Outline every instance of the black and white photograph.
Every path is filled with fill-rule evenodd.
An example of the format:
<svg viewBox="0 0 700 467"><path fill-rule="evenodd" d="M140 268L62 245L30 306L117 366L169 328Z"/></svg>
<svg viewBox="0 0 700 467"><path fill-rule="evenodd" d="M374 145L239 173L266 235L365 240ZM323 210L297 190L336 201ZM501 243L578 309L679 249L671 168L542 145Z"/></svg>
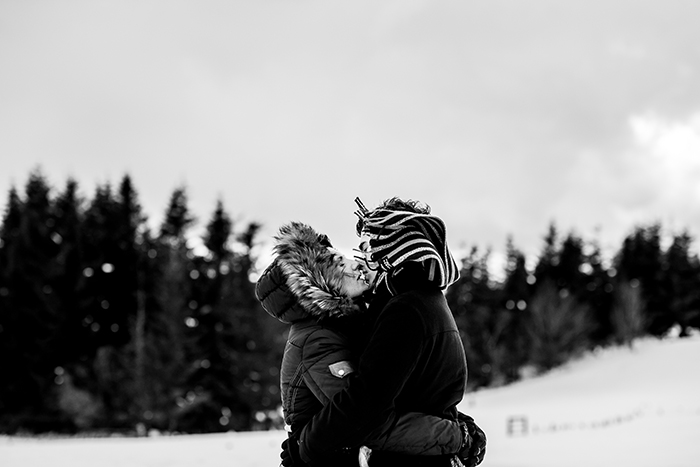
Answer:
<svg viewBox="0 0 700 467"><path fill-rule="evenodd" d="M0 0L0 466L10 467L698 467L700 459L700 113L700 2L687 0L59 0Z"/></svg>

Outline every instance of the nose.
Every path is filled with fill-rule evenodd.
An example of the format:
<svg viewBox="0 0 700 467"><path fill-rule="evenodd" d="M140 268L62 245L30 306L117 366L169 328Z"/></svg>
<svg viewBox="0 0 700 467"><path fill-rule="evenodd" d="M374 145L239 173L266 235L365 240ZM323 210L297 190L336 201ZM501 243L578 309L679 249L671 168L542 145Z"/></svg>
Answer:
<svg viewBox="0 0 700 467"><path fill-rule="evenodd" d="M353 271L357 271L361 269L361 264L357 260L353 259L351 260L350 261L350 269Z"/></svg>
<svg viewBox="0 0 700 467"><path fill-rule="evenodd" d="M356 261L356 266L355 270L361 272L365 273L365 274L371 271L371 269L367 266L366 262L357 260L359 261Z"/></svg>

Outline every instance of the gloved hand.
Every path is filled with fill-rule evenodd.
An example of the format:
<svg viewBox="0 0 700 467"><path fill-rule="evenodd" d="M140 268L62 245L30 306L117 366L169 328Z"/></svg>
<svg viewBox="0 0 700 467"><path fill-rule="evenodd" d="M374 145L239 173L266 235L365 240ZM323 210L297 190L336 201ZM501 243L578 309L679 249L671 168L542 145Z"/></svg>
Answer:
<svg viewBox="0 0 700 467"><path fill-rule="evenodd" d="M474 467L480 464L484 458L486 450L486 435L476 424L472 417L458 412L458 421L464 432L465 436L465 440L457 456L467 467Z"/></svg>
<svg viewBox="0 0 700 467"><path fill-rule="evenodd" d="M307 467L307 465L301 458L299 452L299 445L297 439L291 436L283 441L281 445L283 451L280 455L281 459L281 465L285 467Z"/></svg>
<svg viewBox="0 0 700 467"><path fill-rule="evenodd" d="M459 420L458 421L462 434L462 444L458 453L457 456L463 459L464 458L468 457L468 455L473 443L473 441L469 432L469 428L465 421Z"/></svg>

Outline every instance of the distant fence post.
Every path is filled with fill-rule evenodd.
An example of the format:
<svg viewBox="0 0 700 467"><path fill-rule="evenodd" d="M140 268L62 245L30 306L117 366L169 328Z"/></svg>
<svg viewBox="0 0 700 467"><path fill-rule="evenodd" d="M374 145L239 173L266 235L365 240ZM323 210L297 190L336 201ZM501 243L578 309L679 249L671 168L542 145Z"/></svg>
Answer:
<svg viewBox="0 0 700 467"><path fill-rule="evenodd" d="M520 435L528 435L528 421L527 417L523 416L510 416L507 420L507 436Z"/></svg>

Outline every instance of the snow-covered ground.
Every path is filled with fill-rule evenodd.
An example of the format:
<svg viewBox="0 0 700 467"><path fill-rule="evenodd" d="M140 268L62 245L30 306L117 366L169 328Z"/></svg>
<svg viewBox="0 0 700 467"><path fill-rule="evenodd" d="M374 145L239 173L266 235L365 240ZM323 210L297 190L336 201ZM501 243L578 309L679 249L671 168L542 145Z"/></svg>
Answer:
<svg viewBox="0 0 700 467"><path fill-rule="evenodd" d="M468 394L460 410L472 414L488 435L489 441L484 467L606 467L700 467L700 335L687 339L643 340L636 343L634 349L614 348L595 353L548 374L509 386ZM0 467L14 467L271 467L279 464L279 446L285 435L282 431L145 438L75 439L33 439L0 437Z"/></svg>

